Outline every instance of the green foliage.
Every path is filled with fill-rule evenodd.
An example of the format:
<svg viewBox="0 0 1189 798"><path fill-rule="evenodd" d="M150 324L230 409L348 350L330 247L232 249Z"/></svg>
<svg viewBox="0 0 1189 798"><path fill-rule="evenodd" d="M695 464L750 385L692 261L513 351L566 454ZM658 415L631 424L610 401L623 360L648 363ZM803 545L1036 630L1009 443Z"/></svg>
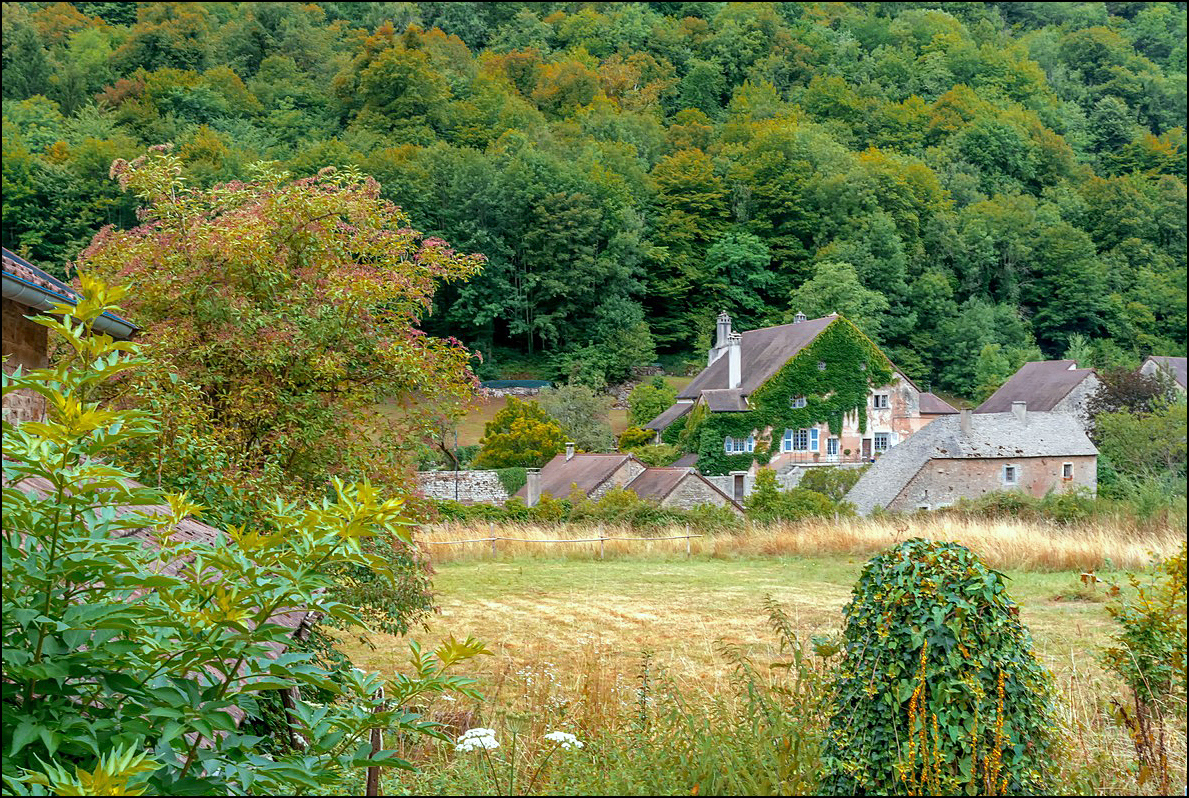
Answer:
<svg viewBox="0 0 1189 798"><path fill-rule="evenodd" d="M423 696L452 691L477 699L472 681L446 671L485 650L481 643L448 641L430 655L413 644L412 675L396 674L390 681L361 670L328 671L308 652L289 650L294 628L277 622L279 614L300 608L338 622L366 626L358 610L336 598L330 573L337 569L365 569L379 582L396 582L396 563L367 549L371 539L412 540L402 498L382 499L370 484L347 485L335 479L330 496L301 506L277 499L265 505L262 522L229 527L214 540L176 532L185 518L201 511L185 494L164 493L138 484L110 459L131 440L153 436L157 420L144 411L112 409L94 401L103 386L149 365L134 345L91 333L93 322L124 295L83 273L78 307L63 304L33 320L63 337L67 353L49 368L3 375L3 394L32 390L48 400L47 420L3 425L4 468L3 719L5 793L38 792L43 787L60 794L279 794L337 789L348 772L374 762L387 767L412 768L393 749L372 753L368 732L375 727L415 738L446 736L412 707ZM237 726L236 716L259 715L268 692L309 686L326 692L333 702L320 708L297 698L284 723L303 746L274 745L270 756L261 756L262 739ZM383 686L392 705L385 706L377 693Z"/></svg>
<svg viewBox="0 0 1189 798"><path fill-rule="evenodd" d="M612 434L607 418L610 401L608 397L598 395L587 386L575 384L542 389L536 400L541 409L558 423L567 441L574 442L579 450L591 452L607 451L611 448Z"/></svg>
<svg viewBox="0 0 1189 798"><path fill-rule="evenodd" d="M857 468L829 467L805 468L805 472L799 482L798 487L814 491L824 495L833 501L837 502L841 501L866 470L867 466Z"/></svg>
<svg viewBox="0 0 1189 798"><path fill-rule="evenodd" d="M651 444L655 438L655 434L652 430L643 429L637 426L631 426L624 430L619 437L618 443L620 450L626 450Z"/></svg>
<svg viewBox="0 0 1189 798"><path fill-rule="evenodd" d="M633 454L648 467L664 467L673 464L682 454L678 447L661 443L634 447L626 450Z"/></svg>
<svg viewBox="0 0 1189 798"><path fill-rule="evenodd" d="M852 412L858 413L860 431L866 429L866 405L870 387L889 384L893 377L891 365L875 345L845 318L839 318L830 324L807 346L750 396L752 411L737 413L707 413L702 402L688 414L677 445L699 454L698 467L703 474L724 474L734 470L745 470L754 462L764 465L775 454L785 429L799 429L826 422L834 435L840 434L843 415ZM754 433L757 437L756 451L752 453L727 453L724 449L724 436L745 437ZM806 408L792 408L791 399L798 396L806 397ZM825 369L818 369L818 363L826 363Z"/></svg>
<svg viewBox="0 0 1189 798"><path fill-rule="evenodd" d="M1186 472L1186 403L1183 396L1176 401L1154 400L1150 412L1138 414L1126 411L1099 413L1095 418L1095 428L1100 452L1120 474L1137 477L1154 477L1167 474L1183 480Z"/></svg>
<svg viewBox="0 0 1189 798"><path fill-rule="evenodd" d="M756 523L793 522L816 517L832 517L839 508L836 502L821 493L800 486L787 490L781 490L777 484L775 472L768 468L762 468L757 472L753 491L744 499L744 506L748 519Z"/></svg>
<svg viewBox="0 0 1189 798"><path fill-rule="evenodd" d="M527 470L523 467L506 467L496 469L496 474L501 484L510 496L513 495L523 487L527 481Z"/></svg>
<svg viewBox="0 0 1189 798"><path fill-rule="evenodd" d="M477 468L541 467L563 449L565 439L561 427L536 402L519 400L509 396L505 408L499 411L492 420L486 424L480 451L473 464Z"/></svg>
<svg viewBox="0 0 1189 798"><path fill-rule="evenodd" d="M1044 794L1053 789L1058 741L1055 732L1055 687L1052 676L1037 660L1029 633L1020 622L1018 607L1007 595L1002 575L985 567L973 553L958 544L909 539L872 559L866 566L844 611L843 657L836 670L832 715L823 753L823 794L850 795L862 790L887 794Z"/></svg>
<svg viewBox="0 0 1189 798"><path fill-rule="evenodd" d="M650 382L643 382L636 386L628 396L629 416L629 422L634 425L639 426L647 423L676 402L677 391L669 386L661 377L656 377Z"/></svg>

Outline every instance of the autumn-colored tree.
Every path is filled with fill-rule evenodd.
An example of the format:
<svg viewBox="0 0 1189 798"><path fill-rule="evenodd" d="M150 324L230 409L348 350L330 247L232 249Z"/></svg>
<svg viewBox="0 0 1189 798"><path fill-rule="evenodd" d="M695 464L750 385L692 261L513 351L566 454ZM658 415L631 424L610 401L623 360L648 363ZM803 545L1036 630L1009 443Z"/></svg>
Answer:
<svg viewBox="0 0 1189 798"><path fill-rule="evenodd" d="M485 426L484 435L480 442L482 447L473 464L479 468L530 467L541 467L563 449L564 437L561 427L536 402L519 400L509 396L506 406Z"/></svg>
<svg viewBox="0 0 1189 798"><path fill-rule="evenodd" d="M469 368L470 353L456 341L430 338L417 329L437 283L471 276L481 268L482 257L457 255L444 241L415 232L401 209L379 198L379 184L355 171L326 168L315 177L295 181L263 164L255 164L253 179L200 190L186 187L179 160L162 145L130 163L116 160L110 174L142 203L142 225L124 232L107 226L81 255L80 266L129 284L127 314L144 328L145 351L157 366L157 376L135 385L132 395L162 413L162 436L134 454L141 471L158 479L183 479L187 473L221 471L226 484L248 488L265 484L287 495L318 494L332 475L366 476L388 486L407 480L409 456L433 414L418 411L379 415L373 408L384 399L457 413L478 384Z"/></svg>

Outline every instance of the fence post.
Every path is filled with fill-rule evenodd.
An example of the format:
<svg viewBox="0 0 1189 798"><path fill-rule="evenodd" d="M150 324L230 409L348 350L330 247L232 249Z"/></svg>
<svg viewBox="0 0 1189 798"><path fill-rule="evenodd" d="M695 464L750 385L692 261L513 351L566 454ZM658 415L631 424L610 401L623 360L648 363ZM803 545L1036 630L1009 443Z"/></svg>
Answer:
<svg viewBox="0 0 1189 798"><path fill-rule="evenodd" d="M689 559L691 555L690 542L690 528L688 524L686 526L686 547L687 559Z"/></svg>
<svg viewBox="0 0 1189 798"><path fill-rule="evenodd" d="M497 556L497 550L496 543L498 538L493 536L490 540L491 544L491 552L494 560Z"/></svg>
<svg viewBox="0 0 1189 798"><path fill-rule="evenodd" d="M599 528L600 554L600 560L604 559L605 542L604 537L604 532L601 522Z"/></svg>
<svg viewBox="0 0 1189 798"><path fill-rule="evenodd" d="M493 559L495 559L497 555L496 544L496 537L494 534L493 522L488 522L489 533L491 546L491 551Z"/></svg>
<svg viewBox="0 0 1189 798"><path fill-rule="evenodd" d="M365 796L380 796L379 785L380 766L372 765L367 768L367 776L365 792ZM372 728L371 733L371 747L373 756L379 753L383 748L382 733L381 728ZM383 711L384 690L381 686L378 691L381 702L375 711Z"/></svg>

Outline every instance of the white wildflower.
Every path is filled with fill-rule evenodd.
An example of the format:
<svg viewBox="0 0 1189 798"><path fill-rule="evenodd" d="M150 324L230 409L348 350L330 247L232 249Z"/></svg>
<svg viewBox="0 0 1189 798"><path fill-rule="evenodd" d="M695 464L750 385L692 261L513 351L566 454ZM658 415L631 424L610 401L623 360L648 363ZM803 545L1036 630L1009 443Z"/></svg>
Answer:
<svg viewBox="0 0 1189 798"><path fill-rule="evenodd" d="M450 702L455 702L457 699L451 695L442 694L438 696L442 700Z"/></svg>
<svg viewBox="0 0 1189 798"><path fill-rule="evenodd" d="M463 735L459 737L455 749L456 751L467 752L480 748L489 750L497 748L501 745L496 741L494 729L474 728L466 731Z"/></svg>
<svg viewBox="0 0 1189 798"><path fill-rule="evenodd" d="M557 731L558 732L551 732L545 735L544 739L558 743L561 748L568 750L572 748L582 749L585 744L578 740L575 735L569 733Z"/></svg>

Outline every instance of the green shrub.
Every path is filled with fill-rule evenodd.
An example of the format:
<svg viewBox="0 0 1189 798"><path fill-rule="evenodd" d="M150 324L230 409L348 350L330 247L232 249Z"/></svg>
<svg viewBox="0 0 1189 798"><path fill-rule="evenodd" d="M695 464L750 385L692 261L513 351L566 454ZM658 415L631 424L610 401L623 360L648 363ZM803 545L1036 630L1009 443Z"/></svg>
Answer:
<svg viewBox="0 0 1189 798"><path fill-rule="evenodd" d="M865 466L857 468L847 468L835 466L807 468L798 485L798 486L824 495L836 502L841 501L869 466Z"/></svg>
<svg viewBox="0 0 1189 798"><path fill-rule="evenodd" d="M755 484L752 492L744 501L745 512L750 520L761 523L797 521L813 517L831 517L837 509L836 504L823 494L805 488L797 487L787 490L780 490L776 480L775 472L767 468L762 468L757 473Z"/></svg>
<svg viewBox="0 0 1189 798"><path fill-rule="evenodd" d="M1020 621L1018 607L1007 595L1002 575L985 567L973 553L958 544L911 539L868 561L845 609L844 653L834 681L834 705L823 756L823 791L827 794L1046 794L1054 788L1054 709L1055 689L1051 675L1036 659L1029 633Z"/></svg>
<svg viewBox="0 0 1189 798"><path fill-rule="evenodd" d="M677 447L667 444L655 444L630 449L631 453L648 467L664 467L670 465L680 458L681 452Z"/></svg>
<svg viewBox="0 0 1189 798"><path fill-rule="evenodd" d="M1089 520L1096 514L1096 502L1093 494L1086 487L1079 487L1075 489L1062 491L1050 491L1039 503L1037 508L1042 515L1061 524L1067 524L1083 522Z"/></svg>
<svg viewBox="0 0 1189 798"><path fill-rule="evenodd" d="M726 506L705 503L694 506L684 513L686 522L695 530L707 533L736 533L741 531L744 527L743 519L735 512Z"/></svg>
<svg viewBox="0 0 1189 798"><path fill-rule="evenodd" d="M677 391L668 385L662 377L658 376L646 383L642 383L634 388L628 397L629 413L629 420L634 425L643 425L655 417L675 403L677 396Z"/></svg>
<svg viewBox="0 0 1189 798"><path fill-rule="evenodd" d="M523 488L527 481L527 471L525 467L519 466L495 469L496 476L507 493L512 496L518 491Z"/></svg>
<svg viewBox="0 0 1189 798"><path fill-rule="evenodd" d="M618 443L621 450L626 450L651 444L655 438L655 432L636 426L629 426L619 437Z"/></svg>

